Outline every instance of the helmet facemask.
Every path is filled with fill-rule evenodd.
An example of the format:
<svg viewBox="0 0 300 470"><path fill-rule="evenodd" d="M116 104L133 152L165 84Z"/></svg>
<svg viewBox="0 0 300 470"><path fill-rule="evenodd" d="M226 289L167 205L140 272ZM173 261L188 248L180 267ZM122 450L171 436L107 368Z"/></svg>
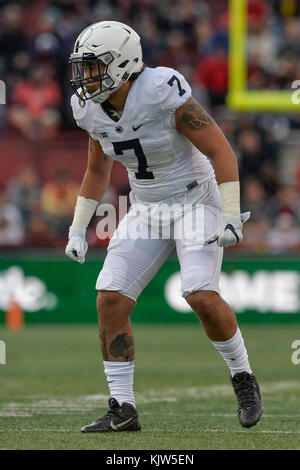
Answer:
<svg viewBox="0 0 300 470"><path fill-rule="evenodd" d="M111 76L109 75L108 70L109 65L114 61L114 56L109 52L97 56L93 53L87 53L79 54L76 58L76 54L72 54L69 62L71 67L72 78L70 80L72 88L81 101L85 101L89 99L97 103L101 103L105 101L112 92L115 87L115 83ZM93 88L90 86L94 84Z"/></svg>

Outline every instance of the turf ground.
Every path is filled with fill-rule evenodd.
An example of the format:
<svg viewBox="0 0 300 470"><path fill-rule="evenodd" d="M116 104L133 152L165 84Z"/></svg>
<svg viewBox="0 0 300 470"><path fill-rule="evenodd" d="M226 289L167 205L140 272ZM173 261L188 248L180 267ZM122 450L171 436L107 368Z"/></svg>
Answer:
<svg viewBox="0 0 300 470"><path fill-rule="evenodd" d="M0 338L6 342L7 354L7 365L0 365L1 390L0 401L0 449L239 449L300 449L300 365L293 365L291 361L291 343L296 339L300 339L300 328L296 325L248 325L242 327L250 358L262 388L266 411L260 423L247 431L239 426L236 414L236 401L229 380L226 364L209 342L200 326L194 325L134 325L137 358L135 380L136 398L143 428L143 433L126 433L102 435L84 435L79 432L80 427L101 416L107 410L107 387L101 364L96 326L78 325L59 326L55 325L28 326L21 332L11 332L0 327Z"/></svg>

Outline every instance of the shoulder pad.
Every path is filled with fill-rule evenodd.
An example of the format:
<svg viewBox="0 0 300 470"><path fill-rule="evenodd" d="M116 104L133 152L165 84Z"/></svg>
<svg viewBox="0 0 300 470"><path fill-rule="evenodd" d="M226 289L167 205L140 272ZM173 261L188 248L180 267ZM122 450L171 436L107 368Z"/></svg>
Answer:
<svg viewBox="0 0 300 470"><path fill-rule="evenodd" d="M147 69L147 75L145 75L142 94L142 98L145 104L151 111L152 117L158 117L163 113L171 114L191 97L191 87L185 79L182 74L171 68L165 67L158 67L151 69Z"/></svg>
<svg viewBox="0 0 300 470"><path fill-rule="evenodd" d="M93 130L92 129L93 115L92 110L93 112L93 103L89 100L85 101L81 101L76 94L73 94L71 98L71 105L73 113L73 116L78 126L83 129L89 131Z"/></svg>

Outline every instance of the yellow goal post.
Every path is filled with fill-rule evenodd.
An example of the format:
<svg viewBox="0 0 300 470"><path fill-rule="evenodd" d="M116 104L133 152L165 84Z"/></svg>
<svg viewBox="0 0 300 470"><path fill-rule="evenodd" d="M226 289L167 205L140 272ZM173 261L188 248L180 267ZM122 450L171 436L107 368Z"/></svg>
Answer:
<svg viewBox="0 0 300 470"><path fill-rule="evenodd" d="M248 90L247 77L248 64L247 63L247 8L248 0L229 0L229 13L230 17L229 36L229 82L228 93L226 97L226 103L232 109L237 111L282 112L300 112L300 80L291 83L291 90Z"/></svg>

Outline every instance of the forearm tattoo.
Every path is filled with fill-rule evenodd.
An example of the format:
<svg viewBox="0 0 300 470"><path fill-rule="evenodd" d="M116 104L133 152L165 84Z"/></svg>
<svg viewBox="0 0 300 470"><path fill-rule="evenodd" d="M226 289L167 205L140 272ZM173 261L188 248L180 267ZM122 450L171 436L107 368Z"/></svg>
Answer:
<svg viewBox="0 0 300 470"><path fill-rule="evenodd" d="M203 108L191 97L186 103L176 110L175 114L177 127L182 128L186 128L192 130L197 130L205 128L211 124L213 120Z"/></svg>
<svg viewBox="0 0 300 470"><path fill-rule="evenodd" d="M129 337L127 333L125 333L117 336L111 343L109 349L110 354L115 358L119 357L123 357L126 361L130 361L134 360L134 342L132 337Z"/></svg>

